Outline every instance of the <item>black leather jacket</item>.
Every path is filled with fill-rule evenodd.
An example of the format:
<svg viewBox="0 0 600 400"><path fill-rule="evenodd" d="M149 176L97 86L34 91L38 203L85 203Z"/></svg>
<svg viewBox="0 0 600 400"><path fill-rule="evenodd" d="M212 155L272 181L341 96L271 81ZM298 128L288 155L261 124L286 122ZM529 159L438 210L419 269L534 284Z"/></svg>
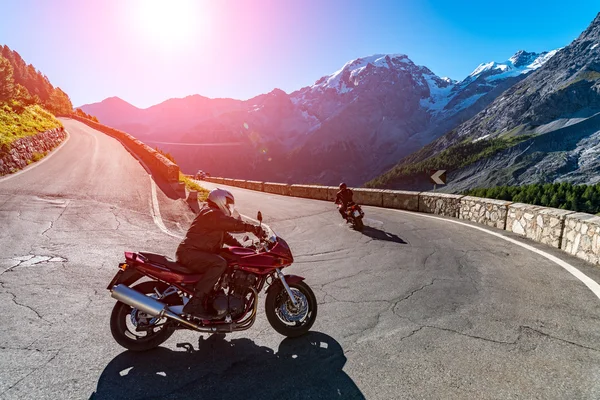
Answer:
<svg viewBox="0 0 600 400"><path fill-rule="evenodd" d="M227 232L241 233L242 232L253 232L254 225L245 223L237 219L224 215L219 209L204 205L192 223L186 234L186 236L179 246L177 252L188 250L198 250L210 253L218 253L224 244L235 246L240 246L239 242Z"/></svg>
<svg viewBox="0 0 600 400"><path fill-rule="evenodd" d="M353 202L353 193L351 189L346 188L337 192L335 203L336 204L342 204L345 206L349 205L348 204Z"/></svg>

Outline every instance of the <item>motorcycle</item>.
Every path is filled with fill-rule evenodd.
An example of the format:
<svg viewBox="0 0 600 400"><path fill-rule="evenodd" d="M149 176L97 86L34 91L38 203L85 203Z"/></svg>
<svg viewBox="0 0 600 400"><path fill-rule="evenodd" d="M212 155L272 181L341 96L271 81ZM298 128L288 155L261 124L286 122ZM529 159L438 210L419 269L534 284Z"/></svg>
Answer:
<svg viewBox="0 0 600 400"><path fill-rule="evenodd" d="M364 227L363 219L364 213L359 205L353 202L348 204L345 212L346 214L346 220L351 223L355 230L362 231ZM338 208L341 208L343 206L340 204L338 204Z"/></svg>
<svg viewBox="0 0 600 400"><path fill-rule="evenodd" d="M315 322L317 314L317 300L312 290L300 276L283 274L282 269L290 266L294 261L289 245L265 225L266 235L248 247L231 247L223 249L221 255L228 261L228 266L207 298L217 317L211 320L203 320L183 313L183 308L193 295L195 285L203 277L162 255L142 252L125 252L125 262L119 264L119 270L106 288L117 301L112 311L110 322L111 332L117 343L129 350L144 351L157 347L168 339L176 330L185 329L206 333L226 333L247 330L253 326L257 315L259 292L266 289L265 311L269 324L279 333L288 337L296 337L306 334ZM152 279L133 286L135 282L144 277ZM258 218L262 226L262 216L259 211Z"/></svg>

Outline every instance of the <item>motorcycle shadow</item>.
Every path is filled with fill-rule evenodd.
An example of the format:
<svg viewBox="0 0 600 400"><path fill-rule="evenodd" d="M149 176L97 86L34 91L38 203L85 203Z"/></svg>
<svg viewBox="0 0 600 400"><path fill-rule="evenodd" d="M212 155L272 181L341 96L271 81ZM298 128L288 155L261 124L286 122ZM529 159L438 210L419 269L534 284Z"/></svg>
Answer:
<svg viewBox="0 0 600 400"><path fill-rule="evenodd" d="M365 225L361 233L365 235L370 237L375 240L386 241L402 244L407 244L407 242L398 236L394 234L369 226Z"/></svg>
<svg viewBox="0 0 600 400"><path fill-rule="evenodd" d="M310 332L305 336L293 339L287 338L282 341L276 353L270 348L256 345L252 340L245 338L225 340L225 335L211 335L206 339L200 337L197 350L189 343L180 343L176 346L182 350L176 351L161 347L145 353L123 352L111 361L100 376L96 392L91 395L90 400L119 399L235 399L239 398L252 399L278 398L285 399L359 399L365 398L353 381L342 369L347 360L340 344L330 336L319 332Z"/></svg>

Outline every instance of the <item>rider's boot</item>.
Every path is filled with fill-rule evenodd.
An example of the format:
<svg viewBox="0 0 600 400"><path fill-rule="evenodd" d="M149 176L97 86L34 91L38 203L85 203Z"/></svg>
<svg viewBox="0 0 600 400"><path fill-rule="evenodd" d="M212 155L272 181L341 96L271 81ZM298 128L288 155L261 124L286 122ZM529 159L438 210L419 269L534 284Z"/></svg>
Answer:
<svg viewBox="0 0 600 400"><path fill-rule="evenodd" d="M192 297L184 307L182 311L184 314L188 314L194 317L205 320L211 320L217 318L217 314L208 308L207 301L207 295L203 293L197 293Z"/></svg>

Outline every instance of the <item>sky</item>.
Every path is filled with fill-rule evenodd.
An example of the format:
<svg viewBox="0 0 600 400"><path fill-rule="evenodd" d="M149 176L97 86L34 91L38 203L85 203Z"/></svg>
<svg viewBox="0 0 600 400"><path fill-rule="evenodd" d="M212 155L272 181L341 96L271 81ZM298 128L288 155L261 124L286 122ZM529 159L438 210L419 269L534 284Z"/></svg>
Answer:
<svg viewBox="0 0 600 400"><path fill-rule="evenodd" d="M584 30L600 11L597 0L578 0L571 2L552 0L531 0L518 2L449 0L55 0L0 0L0 42L19 52L26 62L31 63L71 97L74 106L98 102L108 97L117 96L140 108L145 108L170 98L198 94L212 98L226 97L244 100L277 88L289 93L312 84L321 77L337 71L348 61L373 54L406 54L417 64L426 66L438 75L462 80L481 63L506 60L519 50L540 52L566 46Z"/></svg>

